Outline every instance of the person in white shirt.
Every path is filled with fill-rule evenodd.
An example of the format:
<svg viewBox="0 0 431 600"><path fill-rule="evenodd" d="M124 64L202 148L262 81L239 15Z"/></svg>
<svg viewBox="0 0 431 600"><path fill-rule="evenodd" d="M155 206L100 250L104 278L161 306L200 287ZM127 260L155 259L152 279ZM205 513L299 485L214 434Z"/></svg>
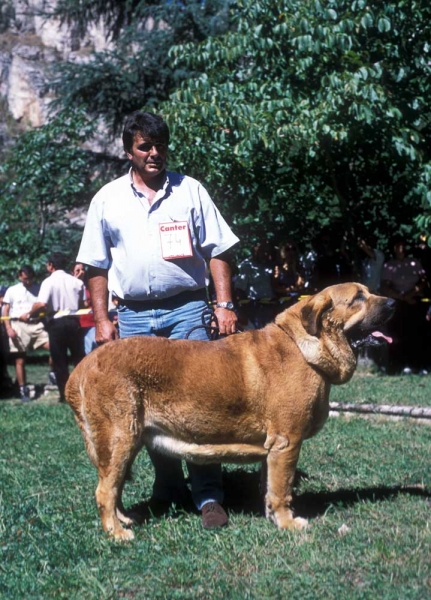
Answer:
<svg viewBox="0 0 431 600"><path fill-rule="evenodd" d="M9 351L15 358L15 369L17 382L19 386L20 397L23 402L28 402L30 398L27 382L25 366L27 351L40 348L49 349L48 335L42 322L37 319L29 320L28 315L37 297L39 287L34 281L35 274L33 268L28 265L23 265L19 270L18 275L19 283L8 288L3 299L2 316L3 314L6 333L9 339Z"/></svg>
<svg viewBox="0 0 431 600"><path fill-rule="evenodd" d="M48 314L47 330L49 337L50 350L53 363L53 368L56 378L60 396L60 403L65 401L64 391L69 376L68 360L68 350L72 361L75 366L85 356L83 331L80 326L78 317L73 315L54 318L56 313L67 310L74 311L84 307L84 283L65 271L67 267L67 259L63 253L52 253L48 260L47 267L50 276L42 282L38 296L29 313L29 317L38 314L42 311Z"/></svg>

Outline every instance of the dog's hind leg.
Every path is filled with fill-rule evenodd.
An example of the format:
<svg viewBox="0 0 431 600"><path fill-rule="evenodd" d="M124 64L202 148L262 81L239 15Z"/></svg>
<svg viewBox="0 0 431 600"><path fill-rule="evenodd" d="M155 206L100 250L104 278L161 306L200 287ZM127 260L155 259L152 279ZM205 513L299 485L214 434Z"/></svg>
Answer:
<svg viewBox="0 0 431 600"><path fill-rule="evenodd" d="M117 507L116 512L118 518L123 524L127 525L131 525L135 522L131 518L127 516L127 512L123 505L122 498L122 494L124 487L126 481L131 479L131 466L137 453L135 452L129 463L124 477L121 486L118 491L117 503Z"/></svg>
<svg viewBox="0 0 431 600"><path fill-rule="evenodd" d="M121 444L114 444L113 449L109 457L105 455L104 460L100 462L98 466L99 480L96 492L96 500L100 516L104 530L118 540L130 540L134 538L133 532L129 529L125 529L121 524L120 520L129 524L130 522L125 515L121 500L121 495L124 485L126 473L132 462L135 454L132 449L133 447L131 441L124 437ZM105 448L110 448L109 444L105 444Z"/></svg>
<svg viewBox="0 0 431 600"><path fill-rule="evenodd" d="M267 518L271 519L280 529L304 529L308 524L307 520L299 517L295 518L291 509L292 495L292 490L296 468L301 446L301 440L296 440L287 436L278 434L268 435L265 446L269 451L267 459L267 492L265 498L265 509Z"/></svg>

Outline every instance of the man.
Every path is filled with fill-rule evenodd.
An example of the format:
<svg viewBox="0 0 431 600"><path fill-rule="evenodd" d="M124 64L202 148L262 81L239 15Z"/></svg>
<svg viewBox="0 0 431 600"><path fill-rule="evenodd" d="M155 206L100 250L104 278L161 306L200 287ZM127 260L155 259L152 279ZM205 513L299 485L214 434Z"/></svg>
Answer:
<svg viewBox="0 0 431 600"><path fill-rule="evenodd" d="M206 288L209 282L208 264L214 286L217 302L215 311L220 333L228 335L236 332L237 317L233 309L231 289L231 271L225 253L239 241L229 228L203 186L192 178L165 170L170 132L164 120L153 114L136 111L126 119L123 134L124 149L132 165L128 174L104 186L91 203L77 260L89 266L89 283L96 326L96 342L103 343L117 338L117 331L108 316L108 291L118 298L119 335L123 338L135 335L161 336L175 339L184 338L190 330L201 323L202 312L207 307ZM201 466L189 464L193 499L198 509L202 511L202 524L206 529L227 525L227 516L221 505L223 498L220 465ZM150 452L156 473L151 506L183 501L186 488L180 461ZM206 330L193 329L190 339L208 340Z"/></svg>
<svg viewBox="0 0 431 600"><path fill-rule="evenodd" d="M4 296L2 311L6 333L9 339L9 351L15 358L15 370L21 401L26 402L31 401L27 384L25 363L28 350L40 348L49 349L48 335L42 322L35 319L29 320L29 313L38 294L39 286L34 283L34 269L28 265L23 265L18 272L19 283L8 288Z"/></svg>
<svg viewBox="0 0 431 600"><path fill-rule="evenodd" d="M56 312L69 310L74 311L84 307L84 285L82 281L65 272L67 265L67 258L61 253L55 252L49 257L46 269L51 275L42 282L38 296L29 313L29 317L36 315L43 311L50 316L47 327L52 361L60 396L60 403L65 401L65 387L69 376L68 361L68 350L70 351L72 362L76 365L85 356L84 348L83 332L76 316L62 316L58 318L53 318Z"/></svg>

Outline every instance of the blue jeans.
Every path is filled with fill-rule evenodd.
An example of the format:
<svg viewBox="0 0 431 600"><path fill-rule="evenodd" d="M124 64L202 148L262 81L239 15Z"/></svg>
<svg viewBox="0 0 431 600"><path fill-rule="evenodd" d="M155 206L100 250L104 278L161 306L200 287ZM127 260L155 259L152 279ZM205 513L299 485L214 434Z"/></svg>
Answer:
<svg viewBox="0 0 431 600"><path fill-rule="evenodd" d="M166 337L173 339L184 339L190 331L189 339L198 340L209 340L206 329L197 326L202 325L202 314L207 306L204 290L200 292L185 292L169 299L158 301L120 303L118 307L118 320L120 337L124 338L141 335ZM153 497L162 500L181 502L186 496L186 486L181 461L150 450L149 454L155 468L155 481L153 487ZM193 500L199 511L205 503L214 501L222 504L223 498L221 465L198 465L191 463L187 463L188 472L190 476Z"/></svg>
<svg viewBox="0 0 431 600"><path fill-rule="evenodd" d="M95 338L96 327L91 327L89 328L85 328L84 342L85 350L85 355L89 354L92 350L96 349L98 345L97 344Z"/></svg>

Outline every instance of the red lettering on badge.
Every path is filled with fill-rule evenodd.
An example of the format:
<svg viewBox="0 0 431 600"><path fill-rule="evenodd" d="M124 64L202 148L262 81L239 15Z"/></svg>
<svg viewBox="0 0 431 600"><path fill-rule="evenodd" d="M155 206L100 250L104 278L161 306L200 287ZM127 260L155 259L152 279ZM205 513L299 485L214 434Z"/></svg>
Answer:
<svg viewBox="0 0 431 600"><path fill-rule="evenodd" d="M159 224L159 230L160 236L162 257L166 260L170 260L191 257L193 253L189 228L187 221L180 221L182 222L168 223L163 223Z"/></svg>

